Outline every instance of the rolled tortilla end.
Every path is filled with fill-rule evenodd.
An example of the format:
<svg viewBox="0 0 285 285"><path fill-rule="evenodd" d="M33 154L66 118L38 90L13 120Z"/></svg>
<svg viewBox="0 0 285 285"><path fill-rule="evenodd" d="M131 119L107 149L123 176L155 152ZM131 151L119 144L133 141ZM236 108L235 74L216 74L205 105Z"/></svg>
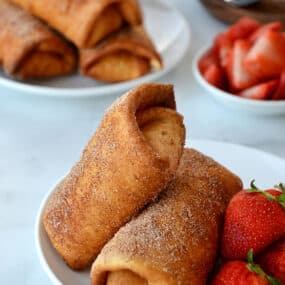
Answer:
<svg viewBox="0 0 285 285"><path fill-rule="evenodd" d="M131 80L142 76L148 73L152 70L158 70L162 68L163 64L161 58L143 27L139 26L126 28L111 36L97 46L91 49L80 49L80 69L83 74L97 80L109 82L117 82Z"/></svg>
<svg viewBox="0 0 285 285"><path fill-rule="evenodd" d="M55 39L51 39L41 43L32 50L21 60L17 66L14 71L6 69L7 73L9 73L21 79L40 79L61 76L69 74L75 70L76 62L76 57L75 53L71 47L67 48L64 44L60 42Z"/></svg>
<svg viewBox="0 0 285 285"><path fill-rule="evenodd" d="M0 3L0 60L6 73L13 76L23 79L45 78L63 75L70 73L74 70L76 62L76 54L72 46L71 46L56 33L21 8L7 1L3 0Z"/></svg>
<svg viewBox="0 0 285 285"><path fill-rule="evenodd" d="M131 271L127 270L120 270L122 271L117 271L109 273L106 281L106 285L148 285L147 281L141 277Z"/></svg>

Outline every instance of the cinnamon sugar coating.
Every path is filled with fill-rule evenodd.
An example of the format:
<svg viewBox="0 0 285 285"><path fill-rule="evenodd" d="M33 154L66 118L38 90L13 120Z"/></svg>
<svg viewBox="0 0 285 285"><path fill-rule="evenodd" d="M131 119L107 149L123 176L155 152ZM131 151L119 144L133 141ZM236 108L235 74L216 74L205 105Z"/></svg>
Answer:
<svg viewBox="0 0 285 285"><path fill-rule="evenodd" d="M172 86L159 84L145 84L131 91L116 101L107 111L98 129L87 145L80 160L56 189L48 201L43 218L45 228L53 245L69 266L74 269L84 269L90 265L105 244L115 233L122 226L136 213L157 196L173 178L178 166L183 149L185 137L185 131L182 118L175 110L174 94Z"/></svg>
<svg viewBox="0 0 285 285"><path fill-rule="evenodd" d="M128 285L153 284L174 285L200 285L205 284L209 273L213 267L217 252L218 242L223 215L230 198L237 192L242 189L242 183L239 178L210 158L192 149L185 149L176 177L165 191L164 190L157 200L140 214L119 230L112 240L107 243L92 266L91 276L93 285L116 284L116 275L121 284Z"/></svg>

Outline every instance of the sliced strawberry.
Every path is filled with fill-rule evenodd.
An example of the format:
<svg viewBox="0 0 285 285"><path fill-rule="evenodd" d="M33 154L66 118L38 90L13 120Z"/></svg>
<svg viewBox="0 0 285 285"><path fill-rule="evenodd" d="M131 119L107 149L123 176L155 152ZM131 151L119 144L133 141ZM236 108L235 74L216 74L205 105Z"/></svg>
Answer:
<svg viewBox="0 0 285 285"><path fill-rule="evenodd" d="M219 64L218 50L214 47L212 47L204 54L202 56L199 60L198 65L199 69L202 74L204 74L207 69L212 65L214 64L215 65Z"/></svg>
<svg viewBox="0 0 285 285"><path fill-rule="evenodd" d="M222 67L226 70L227 67L229 63L230 57L231 52L233 47L233 42L223 35L220 35L219 38L215 39L217 40L217 46L219 59L221 67Z"/></svg>
<svg viewBox="0 0 285 285"><path fill-rule="evenodd" d="M251 48L251 44L248 41L244 40L237 40L234 44L233 50L232 51L229 56L227 67L227 71L228 77L232 91L239 90L241 90L252 86L258 83L258 78L255 77L248 73L244 65L244 59L246 58L247 54Z"/></svg>
<svg viewBox="0 0 285 285"><path fill-rule="evenodd" d="M258 29L251 35L249 39L251 42L255 42L260 36L269 31L280 32L282 31L282 23L278 21L274 22L272 22L262 26Z"/></svg>
<svg viewBox="0 0 285 285"><path fill-rule="evenodd" d="M240 39L245 39L247 38L258 29L260 28L260 23L253 19L248 17L242 17L241 19L229 28L226 32L227 37L231 40L234 41Z"/></svg>
<svg viewBox="0 0 285 285"><path fill-rule="evenodd" d="M225 67L227 63L228 55L233 46L234 42L235 41L241 39L245 39L248 37L260 27L259 23L253 19L246 17L242 17L237 23L233 25L226 31L217 35L214 41L214 46L219 50L219 54L222 68L223 67Z"/></svg>
<svg viewBox="0 0 285 285"><path fill-rule="evenodd" d="M280 33L269 31L260 36L251 49L248 53L245 59L245 66L248 72L252 74L253 76L265 79L274 77L279 75L285 68L285 37Z"/></svg>
<svg viewBox="0 0 285 285"><path fill-rule="evenodd" d="M284 100L285 98L285 71L283 71L280 77L279 83L272 97L272 100Z"/></svg>
<svg viewBox="0 0 285 285"><path fill-rule="evenodd" d="M204 74L204 77L207 82L216 87L221 89L225 89L224 79L224 75L222 69L218 65L214 64L209 67L208 68Z"/></svg>
<svg viewBox="0 0 285 285"><path fill-rule="evenodd" d="M247 39L249 36L260 28L260 24L255 20L247 17L243 17L237 22L233 25L229 27L226 31L217 35L214 41L214 45L220 47L221 42L222 43L226 41L225 40L232 42L232 43L237 40L242 39Z"/></svg>
<svg viewBox="0 0 285 285"><path fill-rule="evenodd" d="M223 64L223 60L230 49L232 48L234 41L241 39L245 39L247 38L260 27L260 24L255 20L247 17L243 17L236 23L230 27L223 33L218 34L215 39L214 41L214 45L219 51L220 57L222 61L221 65L224 66Z"/></svg>
<svg viewBox="0 0 285 285"><path fill-rule="evenodd" d="M250 88L246 89L239 93L240 96L243 97L250 99L261 100L265 100L270 98L272 94L276 89L278 84L278 80L272 80L265 83L260 84Z"/></svg>

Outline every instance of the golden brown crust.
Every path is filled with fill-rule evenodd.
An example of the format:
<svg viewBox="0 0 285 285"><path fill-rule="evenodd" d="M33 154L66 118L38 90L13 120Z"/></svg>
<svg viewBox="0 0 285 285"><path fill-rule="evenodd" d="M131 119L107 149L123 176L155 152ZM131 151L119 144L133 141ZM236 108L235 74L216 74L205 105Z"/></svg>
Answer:
<svg viewBox="0 0 285 285"><path fill-rule="evenodd" d="M14 2L27 9L31 13L45 21L54 28L62 33L71 41L79 47L92 47L109 33L118 30L124 23L128 23L130 25L137 25L142 23L142 15L137 0L59 0L11 0ZM114 21L115 14L107 12L105 11L116 7L116 9L122 18L122 21ZM99 17L104 13L104 17ZM101 38L97 36L101 34ZM98 20L99 25L96 24ZM104 31L102 32L101 27ZM109 28L104 28L105 26Z"/></svg>
<svg viewBox="0 0 285 285"><path fill-rule="evenodd" d="M80 69L82 73L95 79L104 81L115 82L129 80L139 77L149 72L151 68L160 69L162 68L162 60L155 48L151 40L142 26L135 27L128 27L112 35L106 39L97 46L91 49L80 49Z"/></svg>
<svg viewBox="0 0 285 285"><path fill-rule="evenodd" d="M0 0L0 59L6 73L22 78L38 78L55 76L70 73L75 68L76 56L74 50L63 40L46 26L28 13L17 6L4 0Z"/></svg>
<svg viewBox="0 0 285 285"><path fill-rule="evenodd" d="M127 270L122 270L118 271L115 271L108 274L108 277L106 281L106 285L149 285L147 281L131 271Z"/></svg>
<svg viewBox="0 0 285 285"><path fill-rule="evenodd" d="M53 245L69 266L74 269L82 269L90 265L105 243L113 236L116 231L147 203L154 199L173 177L177 168L182 151L185 137L185 132L181 116L175 110L175 103L172 85L144 84L123 96L109 108L98 129L86 147L80 160L58 187L50 199L44 212L44 225ZM148 129L145 133L144 128Z"/></svg>
<svg viewBox="0 0 285 285"><path fill-rule="evenodd" d="M117 51L113 53L107 54L103 57L99 58L94 64L89 65L89 68L85 70L81 69L81 72L85 75L94 79L105 82L111 82L111 83L127 81L135 79L144 75L150 72L151 68L149 60L126 51ZM82 56L82 67L84 62L84 58Z"/></svg>
<svg viewBox="0 0 285 285"><path fill-rule="evenodd" d="M92 266L91 275L93 285L114 285L117 281L125 285L161 284L166 285L200 285L205 284L209 273L212 269L216 257L220 228L224 212L231 196L242 189L242 184L239 178L213 160L192 149L185 149L176 177L161 195L158 200L146 209L137 217L120 229L113 238L105 246Z"/></svg>

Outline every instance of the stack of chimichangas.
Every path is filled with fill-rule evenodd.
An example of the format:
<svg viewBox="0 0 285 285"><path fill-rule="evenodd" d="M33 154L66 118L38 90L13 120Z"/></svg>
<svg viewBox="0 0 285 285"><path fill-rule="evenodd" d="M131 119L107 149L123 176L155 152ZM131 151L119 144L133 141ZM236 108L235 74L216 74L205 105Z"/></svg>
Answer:
<svg viewBox="0 0 285 285"><path fill-rule="evenodd" d="M96 132L85 149L80 160L60 184L56 188L45 207L43 219L44 226L53 246L69 266L75 270L81 270L89 267L92 263L91 278L93 285L200 285L205 283L215 263L221 226L225 209L232 196L243 188L239 178L210 158L193 149L184 148L185 130L182 117L176 111L173 87L169 85L157 84L145 84L134 89L120 98L109 108Z"/></svg>
<svg viewBox="0 0 285 285"><path fill-rule="evenodd" d="M145 30L143 26L143 18L140 6L137 0L35 0L0 0L0 62L8 75L23 79L43 78L59 76L71 73L78 67L81 73L98 80L109 82L116 82L130 80L141 76L153 70L162 68L162 60Z"/></svg>

